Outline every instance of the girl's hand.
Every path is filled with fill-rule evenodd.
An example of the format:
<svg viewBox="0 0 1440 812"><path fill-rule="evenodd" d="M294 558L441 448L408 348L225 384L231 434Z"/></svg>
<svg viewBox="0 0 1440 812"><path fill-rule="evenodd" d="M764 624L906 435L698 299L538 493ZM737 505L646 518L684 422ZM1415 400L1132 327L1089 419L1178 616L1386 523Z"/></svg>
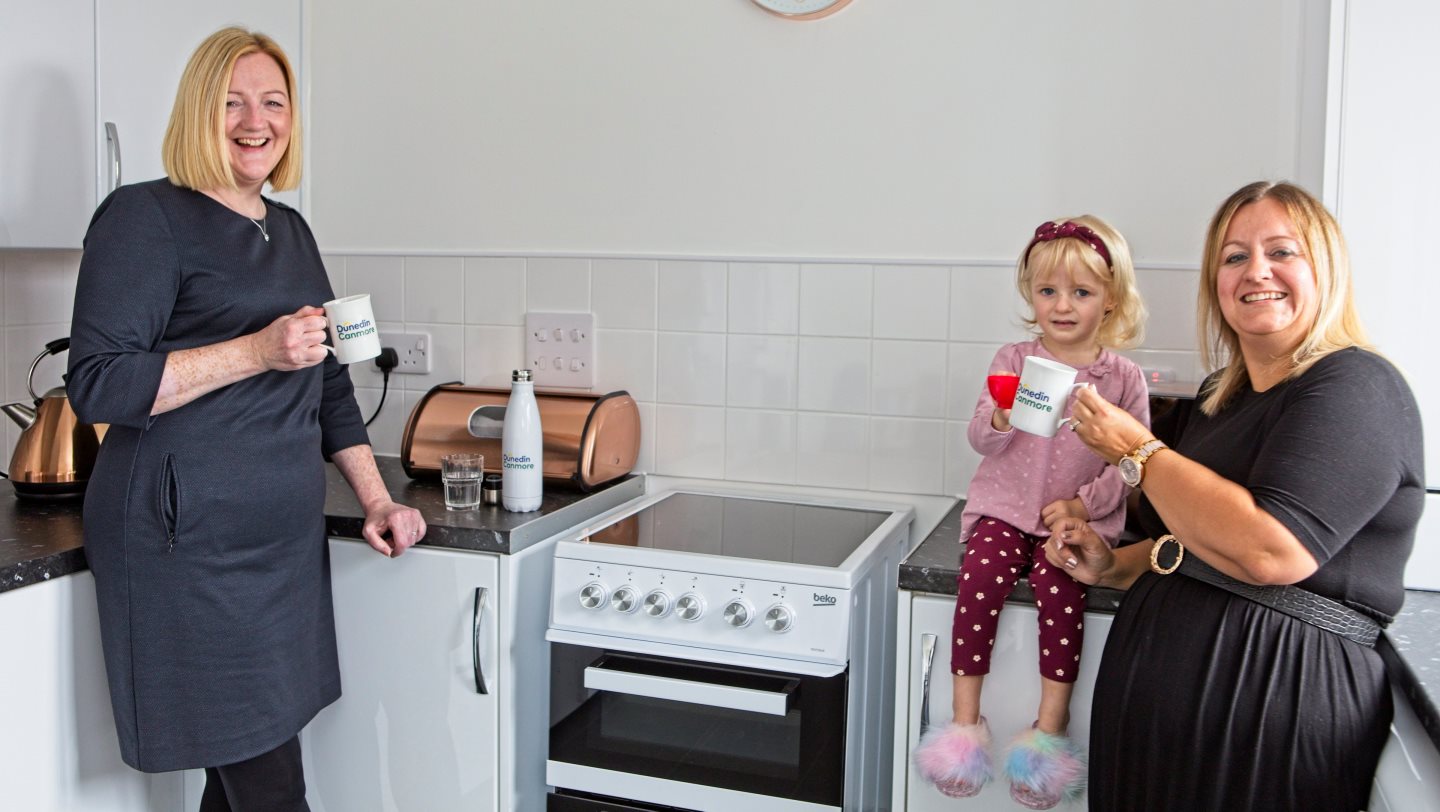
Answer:
<svg viewBox="0 0 1440 812"><path fill-rule="evenodd" d="M1074 422L1070 424L1080 440L1109 463L1116 464L1119 459L1136 448L1144 440L1152 436L1149 430L1125 410L1107 401L1092 386L1078 390L1071 413Z"/></svg>
<svg viewBox="0 0 1440 812"><path fill-rule="evenodd" d="M1091 518L1082 500L1078 497L1068 500L1057 500L1045 506L1042 510L1041 517L1043 524L1052 528L1058 520L1066 518L1075 518L1086 522Z"/></svg>
<svg viewBox="0 0 1440 812"><path fill-rule="evenodd" d="M991 421L992 427L997 431L1002 432L1009 432L1011 429L1010 419L1011 409L1004 409L996 408L992 414Z"/></svg>
<svg viewBox="0 0 1440 812"><path fill-rule="evenodd" d="M303 306L294 313L280 317L263 329L249 336L253 352L259 365L266 370L293 371L317 365L325 360L328 350L321 344L327 336L327 324L322 307Z"/></svg>
<svg viewBox="0 0 1440 812"><path fill-rule="evenodd" d="M1061 568L1077 581L1089 585L1101 584L1112 569L1115 557L1109 545L1095 533L1086 521L1072 517L1058 519L1050 528L1052 535L1045 543L1046 558L1053 565Z"/></svg>

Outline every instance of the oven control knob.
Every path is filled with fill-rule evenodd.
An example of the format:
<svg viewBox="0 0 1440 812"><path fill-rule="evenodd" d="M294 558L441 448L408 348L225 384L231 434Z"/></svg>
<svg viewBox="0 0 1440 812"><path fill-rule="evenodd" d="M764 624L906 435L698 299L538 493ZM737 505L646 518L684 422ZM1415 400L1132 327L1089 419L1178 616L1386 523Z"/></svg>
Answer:
<svg viewBox="0 0 1440 812"><path fill-rule="evenodd" d="M601 607L605 601L607 594L606 588L601 584L597 582L593 582L582 588L579 593L579 601L584 608L593 610Z"/></svg>
<svg viewBox="0 0 1440 812"><path fill-rule="evenodd" d="M753 611L750 605L742 599L737 598L727 603L723 611L723 618L726 623L736 628L742 628L750 624L753 619Z"/></svg>
<svg viewBox="0 0 1440 812"><path fill-rule="evenodd" d="M663 618L671 612L672 604L670 595L663 590L657 589L646 594L643 601L643 608L646 614L654 618Z"/></svg>
<svg viewBox="0 0 1440 812"><path fill-rule="evenodd" d="M624 586L617 589L612 595L610 601L613 608L622 613L629 613L634 611L637 607L637 596L635 590L628 586Z"/></svg>
<svg viewBox="0 0 1440 812"><path fill-rule="evenodd" d="M703 615L705 608L704 599L694 593L688 593L679 598L676 604L675 612L682 620L691 621L697 620Z"/></svg>
<svg viewBox="0 0 1440 812"><path fill-rule="evenodd" d="M789 607L783 604L776 604L767 610L764 620L766 626L771 632L782 633L789 631L794 625L794 613Z"/></svg>

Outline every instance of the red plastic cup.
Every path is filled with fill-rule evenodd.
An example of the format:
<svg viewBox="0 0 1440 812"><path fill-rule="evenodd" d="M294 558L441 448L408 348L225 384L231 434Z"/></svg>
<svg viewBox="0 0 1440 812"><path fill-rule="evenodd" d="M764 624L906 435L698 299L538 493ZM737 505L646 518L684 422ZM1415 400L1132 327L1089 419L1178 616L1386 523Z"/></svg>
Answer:
<svg viewBox="0 0 1440 812"><path fill-rule="evenodd" d="M1004 409L1012 408L1019 382L1019 376L1012 373L991 374L987 378L987 387L997 407Z"/></svg>

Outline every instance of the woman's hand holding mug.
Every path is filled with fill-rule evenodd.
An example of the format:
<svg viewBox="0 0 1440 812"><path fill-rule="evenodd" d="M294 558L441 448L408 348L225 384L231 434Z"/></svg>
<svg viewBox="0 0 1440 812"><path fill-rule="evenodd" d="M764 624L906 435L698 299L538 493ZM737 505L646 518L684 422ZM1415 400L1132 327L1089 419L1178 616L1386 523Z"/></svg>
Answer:
<svg viewBox="0 0 1440 812"><path fill-rule="evenodd" d="M248 337L258 362L265 370L294 371L314 366L325 360L328 349L322 343L327 336L327 321L321 308L312 306L303 306L292 314L281 316L266 327Z"/></svg>
<svg viewBox="0 0 1440 812"><path fill-rule="evenodd" d="M1112 465L1118 463L1119 459L1137 448L1141 442L1152 436L1149 430L1125 410L1109 402L1091 387L1080 391L1076 396L1071 412L1072 428L1080 439L1093 451Z"/></svg>

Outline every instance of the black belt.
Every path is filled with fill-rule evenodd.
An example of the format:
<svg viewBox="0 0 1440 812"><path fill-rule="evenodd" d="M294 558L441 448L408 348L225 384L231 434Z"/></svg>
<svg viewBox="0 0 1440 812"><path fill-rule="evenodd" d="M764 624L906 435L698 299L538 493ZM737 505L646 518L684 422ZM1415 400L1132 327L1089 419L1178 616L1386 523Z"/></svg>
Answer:
<svg viewBox="0 0 1440 812"><path fill-rule="evenodd" d="M1178 572L1192 578L1217 587L1368 647L1374 647L1382 628L1377 621L1341 603L1293 585L1256 585L1237 580L1213 568L1193 555L1185 555L1179 564ZM1174 545L1166 544L1158 553L1160 567L1168 568L1178 550Z"/></svg>

